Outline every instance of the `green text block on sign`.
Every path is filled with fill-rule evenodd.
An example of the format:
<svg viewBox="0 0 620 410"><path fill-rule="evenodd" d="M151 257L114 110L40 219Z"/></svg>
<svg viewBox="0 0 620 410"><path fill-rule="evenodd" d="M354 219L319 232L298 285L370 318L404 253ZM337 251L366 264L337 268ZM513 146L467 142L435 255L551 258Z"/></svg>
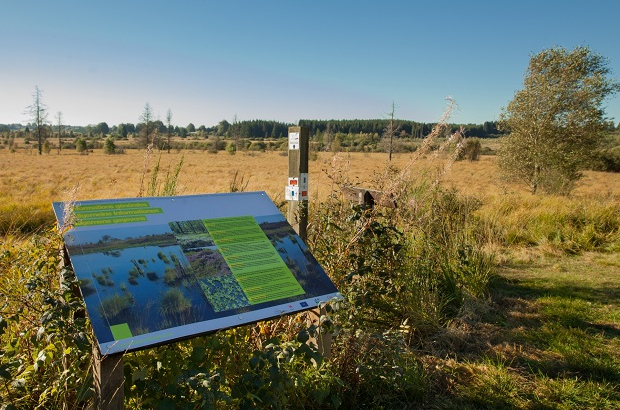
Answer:
<svg viewBox="0 0 620 410"><path fill-rule="evenodd" d="M123 324L114 325L110 326L110 329L113 335L114 339L115 340L119 340L128 338L132 337L132 334L130 329L127 323L121 323Z"/></svg>
<svg viewBox="0 0 620 410"><path fill-rule="evenodd" d="M256 221L253 216L234 217L202 220L206 227L251 304L256 304L304 294L304 291Z"/></svg>

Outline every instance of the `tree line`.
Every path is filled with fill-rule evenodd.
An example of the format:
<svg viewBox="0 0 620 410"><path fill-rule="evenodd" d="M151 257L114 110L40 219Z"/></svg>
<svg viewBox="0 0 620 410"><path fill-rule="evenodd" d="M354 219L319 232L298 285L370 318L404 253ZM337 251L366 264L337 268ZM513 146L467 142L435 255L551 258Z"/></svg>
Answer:
<svg viewBox="0 0 620 410"><path fill-rule="evenodd" d="M311 120L301 119L298 125L309 128L310 135L316 135L321 133L364 134L375 134L382 135L390 126L390 119L352 120ZM451 128L455 130L462 127L468 137L474 137L483 138L496 137L501 134L495 121L488 121L481 124L451 124ZM434 123L425 123L408 120L401 120L395 119L399 132L399 136L405 136L413 138L423 138L428 135L436 124Z"/></svg>
<svg viewBox="0 0 620 410"><path fill-rule="evenodd" d="M270 120L244 120L231 123L226 120L220 121L217 125L210 127L203 125L196 127L192 122L185 126L172 126L170 131L173 136L184 138L191 136L217 136L231 138L245 138L255 140L270 138L285 138L288 134L288 127L296 125L307 127L311 136L326 134L373 134L382 135L388 127L390 120L386 119L350 120L318 120L302 119L297 124ZM64 136L71 137L78 135L87 137L106 136L110 135L122 138L140 134L147 125L145 122L131 123L122 123L110 126L106 121L101 123L82 126L63 125ZM498 129L496 121L488 121L481 124L452 124L453 130L463 128L467 137L489 138L496 137L502 134ZM418 122L409 120L395 120L398 126L399 133L395 137L423 138L430 133L435 124ZM38 129L36 123L28 123L27 125L17 124L0 124L0 133L31 133ZM169 133L168 126L160 120L153 120L148 122L149 133L156 132L162 135ZM54 124L45 124L42 129L46 128L49 135L57 131Z"/></svg>

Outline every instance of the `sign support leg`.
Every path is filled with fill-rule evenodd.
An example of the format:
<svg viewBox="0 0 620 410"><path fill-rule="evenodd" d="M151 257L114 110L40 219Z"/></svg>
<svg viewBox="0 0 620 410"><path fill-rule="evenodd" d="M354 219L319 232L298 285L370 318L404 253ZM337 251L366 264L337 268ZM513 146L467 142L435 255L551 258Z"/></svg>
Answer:
<svg viewBox="0 0 620 410"><path fill-rule="evenodd" d="M101 356L98 346L94 344L93 349L93 364L92 366L95 392L95 410L124 410L124 392L123 361L123 354L106 355Z"/></svg>

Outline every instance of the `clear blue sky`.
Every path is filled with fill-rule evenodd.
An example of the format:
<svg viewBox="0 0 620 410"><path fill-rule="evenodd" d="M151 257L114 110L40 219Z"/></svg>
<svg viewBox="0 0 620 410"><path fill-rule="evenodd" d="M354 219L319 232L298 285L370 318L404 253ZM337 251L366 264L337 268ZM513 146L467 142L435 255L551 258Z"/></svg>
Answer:
<svg viewBox="0 0 620 410"><path fill-rule="evenodd" d="M398 118L426 122L437 122L445 106L444 98L451 95L461 107L451 121L461 123L479 123L495 119L521 86L530 55L553 46L586 46L607 57L615 79L620 77L620 0L611 0L429 1L247 0L193 0L21 1L0 0L0 123L26 123L35 85L43 91L43 102L47 105L50 122L60 110L67 125L87 125L106 121L110 126L123 122L137 123L147 101L152 107L155 115L164 122L168 108L173 112L173 125L216 125L221 119L264 119L295 123L300 119L361 119L385 117L393 101L396 105ZM620 122L620 95L606 101L608 116Z"/></svg>

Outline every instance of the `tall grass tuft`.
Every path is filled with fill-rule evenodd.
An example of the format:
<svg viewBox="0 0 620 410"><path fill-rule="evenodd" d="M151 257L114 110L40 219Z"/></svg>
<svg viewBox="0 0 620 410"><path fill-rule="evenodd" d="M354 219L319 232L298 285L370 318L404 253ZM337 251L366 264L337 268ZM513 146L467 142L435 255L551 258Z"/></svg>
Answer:
<svg viewBox="0 0 620 410"><path fill-rule="evenodd" d="M620 206L607 198L592 196L588 198L570 198L555 196L528 196L507 194L489 199L478 213L484 232L480 232L480 239L507 249L521 247L537 249L544 253L554 255L573 254L590 251L614 252L620 250Z"/></svg>
<svg viewBox="0 0 620 410"><path fill-rule="evenodd" d="M393 408L398 403L413 403L424 398L424 372L417 371L413 351L433 344L433 336L462 314L463 307L469 299L485 299L489 281L495 273L493 259L476 240L477 212L482 201L443 187L442 179L459 156L462 138L460 131L455 132L433 152L431 148L448 128L449 114L455 103L450 100L447 112L412 158L412 162L401 169L388 165L374 177L370 187L382 191L382 198L388 198L396 203L396 208L383 207L380 200L373 209L350 203L340 195L341 189L352 185L342 156L335 157L329 175L335 190L326 202L310 207L309 246L345 296L334 320L339 329L333 361L344 384L343 396L347 402L361 404L371 402L376 406ZM394 368L415 377L401 377L398 382L388 387L385 380L394 380ZM423 162L428 165L422 173L412 173L413 162ZM386 353L374 357L362 354L366 351L381 351Z"/></svg>
<svg viewBox="0 0 620 410"><path fill-rule="evenodd" d="M148 170L148 166L150 158L153 149L153 145L151 142L146 148L143 158L143 170L142 172L139 186L138 197L142 197L144 193L144 183ZM154 171L156 178L157 174L157 171Z"/></svg>
<svg viewBox="0 0 620 410"><path fill-rule="evenodd" d="M236 169L229 183L229 192L245 192L249 184L249 177L246 177L245 173L240 174L239 169Z"/></svg>
<svg viewBox="0 0 620 410"><path fill-rule="evenodd" d="M26 202L9 200L0 204L0 236L8 236L15 235L19 236L28 235L40 232L46 226L50 226L55 221L51 206L49 202L33 198Z"/></svg>
<svg viewBox="0 0 620 410"><path fill-rule="evenodd" d="M177 191L178 178L184 161L184 156L181 157L178 163L173 171L168 170L163 181L163 186L160 185L159 177L161 157L161 154L152 172L147 192L149 196L172 196L176 195Z"/></svg>

